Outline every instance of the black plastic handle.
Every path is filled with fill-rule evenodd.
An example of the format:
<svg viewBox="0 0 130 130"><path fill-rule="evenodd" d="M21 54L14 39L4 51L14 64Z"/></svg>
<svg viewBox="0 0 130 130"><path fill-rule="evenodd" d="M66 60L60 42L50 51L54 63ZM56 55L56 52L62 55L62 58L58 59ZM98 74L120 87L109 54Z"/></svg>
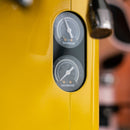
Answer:
<svg viewBox="0 0 130 130"><path fill-rule="evenodd" d="M89 31L91 37L99 39L100 38L105 38L111 35L112 33L112 18L111 13L108 8L107 3L103 0L89 0L88 6L87 19L87 23Z"/></svg>

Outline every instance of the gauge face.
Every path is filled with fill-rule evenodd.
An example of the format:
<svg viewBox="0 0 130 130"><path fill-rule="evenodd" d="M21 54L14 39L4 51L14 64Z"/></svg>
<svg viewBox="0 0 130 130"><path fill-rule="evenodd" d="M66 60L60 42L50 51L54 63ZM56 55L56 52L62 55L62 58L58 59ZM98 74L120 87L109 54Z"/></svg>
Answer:
<svg viewBox="0 0 130 130"><path fill-rule="evenodd" d="M84 80L84 75L83 68L80 62L75 58L71 56L63 56L61 57L55 62L54 67L54 77L57 84L60 88L66 91L70 92L75 91L80 88Z"/></svg>
<svg viewBox="0 0 130 130"><path fill-rule="evenodd" d="M83 39L84 35L84 28L82 23L78 16L72 13L68 12L63 12L65 13L61 13L56 19L54 26L54 36L57 42L62 46L66 48L73 48L79 45Z"/></svg>

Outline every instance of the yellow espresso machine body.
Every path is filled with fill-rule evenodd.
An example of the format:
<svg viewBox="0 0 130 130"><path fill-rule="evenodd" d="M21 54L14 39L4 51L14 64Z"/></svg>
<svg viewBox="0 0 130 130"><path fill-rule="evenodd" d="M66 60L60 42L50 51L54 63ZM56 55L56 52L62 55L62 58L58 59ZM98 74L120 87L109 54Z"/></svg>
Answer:
<svg viewBox="0 0 130 130"><path fill-rule="evenodd" d="M87 7L88 1L86 0L35 0L31 7L27 8L21 6L13 0L0 0L0 130L98 130L98 85L98 66L98 41L90 38L88 34L86 36L87 41L86 46L87 51L86 52L87 57L86 61L87 65L86 74L87 75L84 83L82 87L78 90L74 92L68 92L64 91L58 87L53 77L53 25L56 18L59 14L65 11L72 11L79 14L87 25L86 20Z"/></svg>

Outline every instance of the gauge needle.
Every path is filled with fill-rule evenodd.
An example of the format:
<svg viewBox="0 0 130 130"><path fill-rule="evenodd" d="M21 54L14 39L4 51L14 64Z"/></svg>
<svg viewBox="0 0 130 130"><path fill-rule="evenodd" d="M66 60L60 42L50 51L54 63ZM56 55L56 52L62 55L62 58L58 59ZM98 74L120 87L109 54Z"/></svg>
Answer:
<svg viewBox="0 0 130 130"><path fill-rule="evenodd" d="M67 31L69 34L72 40L73 38L72 31L67 22L66 19L64 19L66 27L67 27Z"/></svg>
<svg viewBox="0 0 130 130"><path fill-rule="evenodd" d="M74 68L73 66L71 69L67 70L65 74L60 80L61 82L66 76L70 75Z"/></svg>

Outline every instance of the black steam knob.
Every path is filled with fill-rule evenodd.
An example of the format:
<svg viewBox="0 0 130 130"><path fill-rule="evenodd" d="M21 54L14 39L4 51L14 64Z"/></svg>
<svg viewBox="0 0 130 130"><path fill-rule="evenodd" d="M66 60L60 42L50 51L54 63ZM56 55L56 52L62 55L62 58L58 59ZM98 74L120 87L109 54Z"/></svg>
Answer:
<svg viewBox="0 0 130 130"><path fill-rule="evenodd" d="M89 0L88 8L87 17L87 23L89 31L91 37L96 38L104 38L110 36L112 33L112 18L111 13L108 8L107 3L103 0Z"/></svg>

